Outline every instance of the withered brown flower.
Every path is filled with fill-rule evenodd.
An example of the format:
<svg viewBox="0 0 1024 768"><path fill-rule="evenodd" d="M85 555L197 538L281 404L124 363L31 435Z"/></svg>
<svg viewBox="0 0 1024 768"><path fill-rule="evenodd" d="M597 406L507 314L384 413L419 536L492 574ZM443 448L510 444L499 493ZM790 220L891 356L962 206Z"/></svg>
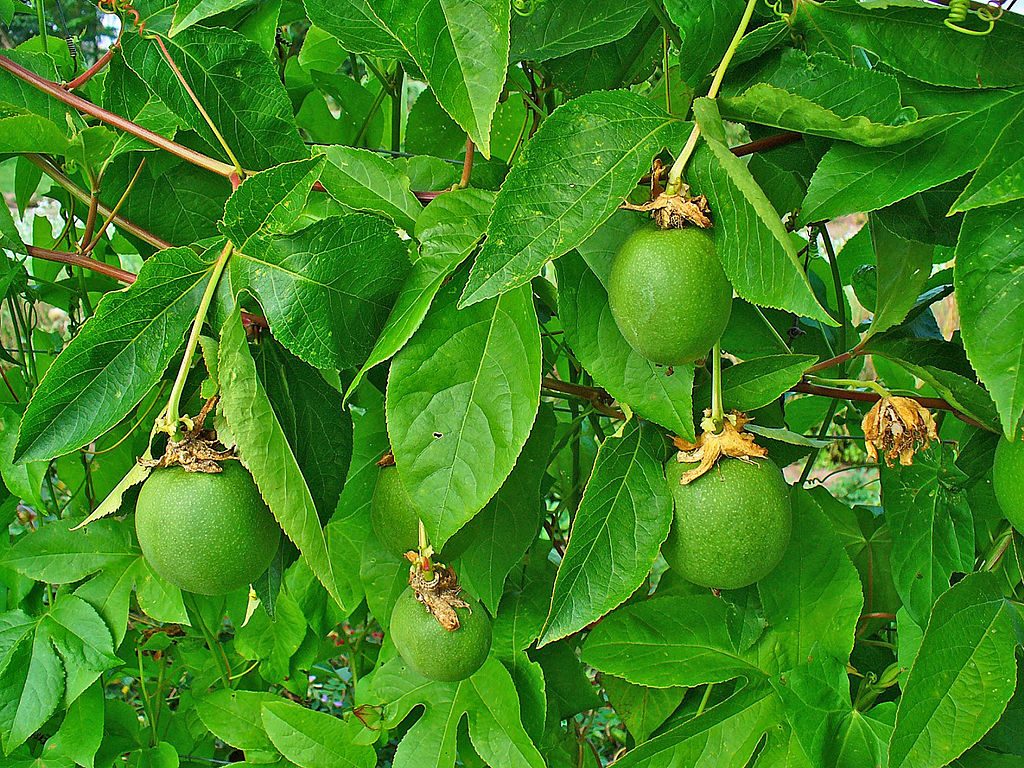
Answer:
<svg viewBox="0 0 1024 768"><path fill-rule="evenodd" d="M426 607L429 612L444 629L451 632L459 629L460 623L456 608L471 609L471 605L459 597L462 590L453 567L438 563L434 564L429 571L424 570L424 558L414 551L409 551L406 556L413 564L410 568L409 583L418 601Z"/></svg>
<svg viewBox="0 0 1024 768"><path fill-rule="evenodd" d="M701 423L703 431L694 443L676 437L672 440L679 451L677 461L686 463L699 462L698 466L683 473L680 479L680 484L687 485L708 472L722 456L745 460L767 457L767 449L755 443L753 434L743 432L744 426L751 421L745 414L734 412L726 416L721 430L716 433L710 417L710 410L705 410L705 417Z"/></svg>
<svg viewBox="0 0 1024 768"><path fill-rule="evenodd" d="M882 397L863 418L862 427L866 440L866 447L869 460L877 463L880 451L889 467L898 458L901 465L911 465L916 451L927 448L931 441L938 439L936 423L929 410L913 399L899 396Z"/></svg>

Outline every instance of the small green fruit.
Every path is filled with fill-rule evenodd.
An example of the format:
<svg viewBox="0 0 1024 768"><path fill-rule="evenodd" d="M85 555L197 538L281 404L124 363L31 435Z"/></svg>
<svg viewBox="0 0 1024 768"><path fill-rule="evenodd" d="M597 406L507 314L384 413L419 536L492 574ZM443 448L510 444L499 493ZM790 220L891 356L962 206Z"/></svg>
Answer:
<svg viewBox="0 0 1024 768"><path fill-rule="evenodd" d="M675 513L670 535L661 549L669 566L690 581L701 586L717 588L740 588L756 582L775 568L788 546L792 523L790 489L778 467L769 459L755 459L750 462L724 457L709 472L686 485L679 485L680 476L693 465L670 461L666 473L675 504Z"/></svg>
<svg viewBox="0 0 1024 768"><path fill-rule="evenodd" d="M1024 533L1024 441L1019 439L1012 442L1001 436L997 445L993 467L993 487L996 498L1002 513L1016 530Z"/></svg>
<svg viewBox="0 0 1024 768"><path fill-rule="evenodd" d="M623 244L613 259L608 286L609 305L618 328L631 347L644 357L657 364L674 365L692 362L704 356L721 336L728 324L732 301L732 288L722 268L713 242L708 234L694 227L666 230L645 227L632 234Z"/></svg>
<svg viewBox="0 0 1024 768"><path fill-rule="evenodd" d="M420 512L403 485L397 466L388 466L380 469L371 502L371 523L377 539L388 552L401 559L407 551L418 549L418 527ZM468 540L465 535L457 534L448 541L438 557L444 562L455 559L465 550Z"/></svg>
<svg viewBox="0 0 1024 768"><path fill-rule="evenodd" d="M279 546L281 530L248 471L237 460L221 463L222 472L213 474L187 472L180 467L157 469L143 484L138 497L135 520L137 535L144 556L153 569L164 579L186 591L209 595L225 594L251 583L267 569Z"/></svg>
<svg viewBox="0 0 1024 768"><path fill-rule="evenodd" d="M490 619L479 602L464 593L460 595L472 608L456 608L461 627L453 631L446 630L416 598L412 589L406 589L398 598L390 620L390 634L399 653L412 669L422 676L435 681L453 682L467 678L482 666L490 650L492 635Z"/></svg>

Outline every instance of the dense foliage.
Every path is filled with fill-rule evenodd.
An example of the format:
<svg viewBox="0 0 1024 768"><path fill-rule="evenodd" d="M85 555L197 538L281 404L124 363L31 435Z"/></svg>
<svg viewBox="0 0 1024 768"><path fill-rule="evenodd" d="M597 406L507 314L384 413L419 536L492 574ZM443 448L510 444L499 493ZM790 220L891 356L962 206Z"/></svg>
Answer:
<svg viewBox="0 0 1024 768"><path fill-rule="evenodd" d="M1024 444L1024 21L957 0L949 8L918 0L270 0L100 0L98 13L84 5L0 0L0 140L0 295L0 518L10 531L0 543L0 763L37 768L192 765L555 768L706 766L773 768L1011 768L1024 762L1024 537ZM70 55L63 33L89 40Z"/></svg>

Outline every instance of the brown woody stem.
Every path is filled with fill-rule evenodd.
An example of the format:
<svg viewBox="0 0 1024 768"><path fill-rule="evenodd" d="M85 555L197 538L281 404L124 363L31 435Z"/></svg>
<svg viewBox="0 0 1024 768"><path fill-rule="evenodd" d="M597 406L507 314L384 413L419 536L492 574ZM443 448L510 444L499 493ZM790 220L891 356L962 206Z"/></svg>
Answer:
<svg viewBox="0 0 1024 768"><path fill-rule="evenodd" d="M472 171L475 153L475 146L471 138L467 135L464 161L461 178L459 184L460 189L466 188L469 184Z"/></svg>

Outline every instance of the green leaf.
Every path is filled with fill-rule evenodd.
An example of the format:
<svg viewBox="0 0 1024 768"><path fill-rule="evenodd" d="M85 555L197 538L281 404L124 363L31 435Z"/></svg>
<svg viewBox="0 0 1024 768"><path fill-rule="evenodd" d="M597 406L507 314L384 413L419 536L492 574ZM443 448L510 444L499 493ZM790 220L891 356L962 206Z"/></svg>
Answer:
<svg viewBox="0 0 1024 768"><path fill-rule="evenodd" d="M0 107L0 152L10 153L40 152L64 156L68 150L69 142L65 131L60 129L55 123L41 116L33 114L20 114L8 113L6 109Z"/></svg>
<svg viewBox="0 0 1024 768"><path fill-rule="evenodd" d="M71 594L64 594L40 618L32 618L19 610L0 615L0 730L5 754L22 743L46 722L65 695L65 706L69 706L106 670L122 664L115 655L110 632L94 609L86 602Z"/></svg>
<svg viewBox="0 0 1024 768"><path fill-rule="evenodd" d="M57 732L48 740L45 748L47 753L71 759L77 764L89 768L93 768L94 760L104 735L104 698L102 685L94 684L70 705Z"/></svg>
<svg viewBox="0 0 1024 768"><path fill-rule="evenodd" d="M232 290L247 290L259 300L275 338L302 360L319 369L337 369L359 365L365 359L385 322L408 267L406 246L388 223L376 217L356 213L322 219L294 235L252 237L245 251L235 253L229 263Z"/></svg>
<svg viewBox="0 0 1024 768"><path fill-rule="evenodd" d="M35 393L23 419L16 454L16 461L48 459L70 452L92 441L122 420L158 381L177 350L194 318L216 254L209 251L199 254L187 247L164 250L145 262L136 282L126 290L106 293L93 315L51 365Z"/></svg>
<svg viewBox="0 0 1024 768"><path fill-rule="evenodd" d="M727 368L723 372L723 401L727 410L752 411L772 403L802 379L803 374L818 358L812 355L770 355L749 360ZM710 403L710 382L705 381L699 387L695 396L698 403Z"/></svg>
<svg viewBox="0 0 1024 768"><path fill-rule="evenodd" d="M103 83L103 106L110 111L126 118L133 122L168 138L172 138L182 122L167 106L125 62L122 56L115 56L108 65ZM112 158L131 151L154 151L156 147L130 134L120 133L111 154Z"/></svg>
<svg viewBox="0 0 1024 768"><path fill-rule="evenodd" d="M608 437L600 447L594 467L573 522L569 542L558 570L548 619L540 644L545 644L579 631L625 601L646 578L668 533L672 518L672 499L662 466L667 447L662 433L643 422L632 420L621 437Z"/></svg>
<svg viewBox="0 0 1024 768"><path fill-rule="evenodd" d="M764 679L756 650L739 651L727 627L729 604L709 594L694 595L657 597L621 607L602 620L589 634L583 648L583 660L601 671L637 684L657 688L698 685L703 683L720 682L739 677L754 681Z"/></svg>
<svg viewBox="0 0 1024 768"><path fill-rule="evenodd" d="M279 752L301 768L372 768L376 763L376 754L371 746L355 742L365 728L355 716L344 721L322 712L317 712L288 701L277 700L265 702L262 707L262 721L267 733Z"/></svg>
<svg viewBox="0 0 1024 768"><path fill-rule="evenodd" d="M399 656L374 672L370 689L373 701L384 704L384 724L391 729L406 719L414 708L423 707L424 711L402 738L394 757L394 768L449 768L455 765L457 735L461 721L468 718L470 740L485 763L510 768L543 768L546 764L522 727L518 695L510 675L497 659L489 658L480 669L469 678L455 683L439 683L426 680L407 668Z"/></svg>
<svg viewBox="0 0 1024 768"><path fill-rule="evenodd" d="M507 575L526 553L536 538L543 511L541 492L542 483L548 464L555 436L556 418L550 406L541 405L533 428L511 473L491 500L459 533L469 544L460 556L457 569L462 583L494 613L498 609Z"/></svg>
<svg viewBox="0 0 1024 768"><path fill-rule="evenodd" d="M967 186L949 209L951 214L981 207L1000 204L1024 198L1024 110L1009 122L992 144L992 148L970 180Z"/></svg>
<svg viewBox="0 0 1024 768"><path fill-rule="evenodd" d="M272 751L276 748L260 724L261 710L264 703L280 701L279 697L269 692L241 691L218 689L197 700L195 710L201 721L217 738L233 747L246 751Z"/></svg>
<svg viewBox="0 0 1024 768"><path fill-rule="evenodd" d="M916 138L952 121L948 116L933 116L918 120L913 111L902 107L900 90L896 78L877 70L853 66L829 54L815 54L809 57L797 49L785 49L780 56L773 57L744 77L743 82L730 84L719 102L722 115L732 120L750 122L853 142L865 146L884 146Z"/></svg>
<svg viewBox="0 0 1024 768"><path fill-rule="evenodd" d="M1024 107L1024 94L1013 91L982 92L949 94L939 105L944 112L953 112L949 124L941 125L917 138L887 147L863 147L848 143L836 143L821 160L811 180L800 218L808 222L832 219L848 213L874 211L922 191L957 178L979 166L989 151L991 143L978 141L978 136L995 135Z"/></svg>
<svg viewBox="0 0 1024 768"><path fill-rule="evenodd" d="M174 11L174 15L169 33L171 37L207 18L233 9L245 4L247 0L177 0Z"/></svg>
<svg viewBox="0 0 1024 768"><path fill-rule="evenodd" d="M912 465L895 470L883 467L881 471L882 497L893 540L892 565L894 582L905 607L916 622L924 624L936 599L949 588L950 576L956 572L969 572L973 569L975 546L973 520L962 486L967 477L955 465L952 450L946 446L934 446L917 454Z"/></svg>
<svg viewBox="0 0 1024 768"><path fill-rule="evenodd" d="M295 126L291 104L275 65L258 44L247 39L237 32L223 28L211 29L195 26L163 42L179 69L243 167L260 170L309 155ZM203 117L171 69L156 42L140 35L125 35L122 41L125 61L181 120L199 134L217 157L223 157L223 150Z"/></svg>
<svg viewBox="0 0 1024 768"><path fill-rule="evenodd" d="M714 214L715 226L710 230L723 266L737 293L752 303L793 312L832 325L836 323L817 301L798 257L796 248L780 217L750 173L744 161L731 153L726 143L725 129L713 100L699 99L694 103L694 111L705 142L694 156L690 167L695 191L707 196Z"/></svg>
<svg viewBox="0 0 1024 768"><path fill-rule="evenodd" d="M0 405L0 476L3 486L13 495L39 509L45 509L45 504L41 497L41 490L48 468L48 462L31 462L16 464L13 461L21 418L21 414L8 405Z"/></svg>
<svg viewBox="0 0 1024 768"><path fill-rule="evenodd" d="M795 488L793 495L793 529L789 546L780 564L758 584L766 619L780 641L779 654L783 669L794 667L812 655L812 649L844 661L849 658L854 642L854 633L864 602L859 575L825 514L810 494Z"/></svg>
<svg viewBox="0 0 1024 768"><path fill-rule="evenodd" d="M980 739L998 720L1013 693L1016 680L1015 648L1019 640L1019 617L1015 618L1015 610L1002 595L998 577L989 573L970 574L938 599L927 625L921 647L904 687L889 748L889 764L895 768L920 768L945 764L958 756Z"/></svg>
<svg viewBox="0 0 1024 768"><path fill-rule="evenodd" d="M238 445L241 460L251 473L264 499L286 534L299 550L309 567L334 599L340 602L332 562L328 556L326 543L311 493L282 426L257 375L255 364L249 350L237 307L223 326L219 350L219 373L221 377L221 406L231 432Z"/></svg>
<svg viewBox="0 0 1024 768"><path fill-rule="evenodd" d="M403 484L421 511L431 542L438 548L477 513L495 493L511 471L533 425L539 403L541 353L539 331L529 286L459 311L457 305L460 280L453 280L441 292L418 331L391 364L387 395L388 430Z"/></svg>
<svg viewBox="0 0 1024 768"><path fill-rule="evenodd" d="M945 29L943 24L949 10L921 3L908 7L900 7L901 3L889 3L887 7L869 7L852 0L843 0L796 8L791 22L815 47L834 52L844 58L855 58L855 48L863 48L876 54L886 63L919 80L938 85L966 88L991 88L1024 84L1024 62L1007 60L1003 53L1019 45L1022 23L1012 15L1005 15L986 36L972 36ZM980 22L972 17L964 26L979 26Z"/></svg>
<svg viewBox="0 0 1024 768"><path fill-rule="evenodd" d="M992 395L1006 435L1014 435L1024 412L1024 368L1020 360L1020 340L1024 324L1024 307L1021 284L1024 279L1024 204L1018 202L971 211L965 215L956 251L954 282L961 319L963 342L972 365ZM1016 349L1016 362L1008 361L1007 353Z"/></svg>
<svg viewBox="0 0 1024 768"><path fill-rule="evenodd" d="M624 723L638 744L647 741L655 730L662 725L681 703L686 693L687 688L653 688L635 685L617 677L604 675L602 681L610 703Z"/></svg>
<svg viewBox="0 0 1024 768"><path fill-rule="evenodd" d="M377 153L352 147L332 146L324 151L328 161L321 176L321 181L327 192L339 202L353 209L379 214L388 217L398 226L411 232L423 208L411 191L409 178L398 171L396 166Z"/></svg>
<svg viewBox="0 0 1024 768"><path fill-rule="evenodd" d="M326 520L336 509L353 449L352 421L348 410L343 407L340 393L326 381L322 374L288 353L271 340L260 344L255 360L259 378L312 496L321 520ZM318 437L311 441L312 434Z"/></svg>
<svg viewBox="0 0 1024 768"><path fill-rule="evenodd" d="M559 288L559 317L572 350L595 381L619 401L626 403L640 415L657 423L684 438L694 439L692 405L693 365L675 367L672 374L647 360L632 349L623 337L611 314L606 292L599 279L576 252L569 252L556 263Z"/></svg>
<svg viewBox="0 0 1024 768"><path fill-rule="evenodd" d="M15 545L5 552L2 561L4 565L34 580L57 584L74 582L113 565L119 560L133 556L128 531L123 523L112 521L100 521L80 531L71 531L77 520L66 519L47 523L34 531L30 531L20 537Z"/></svg>
<svg viewBox="0 0 1024 768"><path fill-rule="evenodd" d="M578 7L558 2L538 2L529 16L515 16L512 23L512 61L532 60L544 61L614 41L623 37L636 26L648 8L647 4L639 0L593 0L582 14Z"/></svg>
<svg viewBox="0 0 1024 768"><path fill-rule="evenodd" d="M681 145L689 126L674 120L646 99L625 91L589 93L562 106L546 119L505 179L492 211L486 241L474 265L461 305L465 306L500 294L531 280L547 262L561 256L587 239L615 210L649 167L652 159L663 147Z"/></svg>
<svg viewBox="0 0 1024 768"><path fill-rule="evenodd" d="M367 541L372 535L369 508L379 471L377 463L389 449L384 412L383 398L376 390L367 387L360 391L358 399L360 409L352 409L353 431L353 451L349 469L335 513L325 528L329 554L334 564L335 575L338 580L338 591L344 611L354 610L365 595L358 567Z"/></svg>
<svg viewBox="0 0 1024 768"><path fill-rule="evenodd" d="M877 296L869 335L880 333L902 322L924 288L931 274L932 256L936 246L904 238L892 232L874 215L869 223L877 266Z"/></svg>
<svg viewBox="0 0 1024 768"><path fill-rule="evenodd" d="M420 243L419 258L414 262L396 299L384 327L368 357L346 390L346 400L355 390L369 370L396 354L418 329L443 282L468 256L482 236L494 197L493 193L476 189L453 190L433 200L421 214L416 226L416 236Z"/></svg>
<svg viewBox="0 0 1024 768"><path fill-rule="evenodd" d="M258 234L269 235L286 234L293 231L314 183L318 180L325 164L322 156L283 164L247 177L233 193L226 203L223 218L219 225L220 232L232 241L236 250L243 251L247 248L250 238Z"/></svg>
<svg viewBox="0 0 1024 768"><path fill-rule="evenodd" d="M303 0L310 21L338 38L345 50L357 53L369 53L387 60L404 59L409 55L400 42L394 36L374 10L369 0Z"/></svg>
<svg viewBox="0 0 1024 768"><path fill-rule="evenodd" d="M651 740L631 750L617 762L617 768L658 768L692 766L745 766L767 731L777 724L780 716L779 702L767 685L745 688L699 715L670 728Z"/></svg>
<svg viewBox="0 0 1024 768"><path fill-rule="evenodd" d="M692 89L696 89L710 72L717 67L726 51L743 14L745 3L741 0L666 0L665 10L673 23L678 27L682 41L679 51L679 72L683 82Z"/></svg>

